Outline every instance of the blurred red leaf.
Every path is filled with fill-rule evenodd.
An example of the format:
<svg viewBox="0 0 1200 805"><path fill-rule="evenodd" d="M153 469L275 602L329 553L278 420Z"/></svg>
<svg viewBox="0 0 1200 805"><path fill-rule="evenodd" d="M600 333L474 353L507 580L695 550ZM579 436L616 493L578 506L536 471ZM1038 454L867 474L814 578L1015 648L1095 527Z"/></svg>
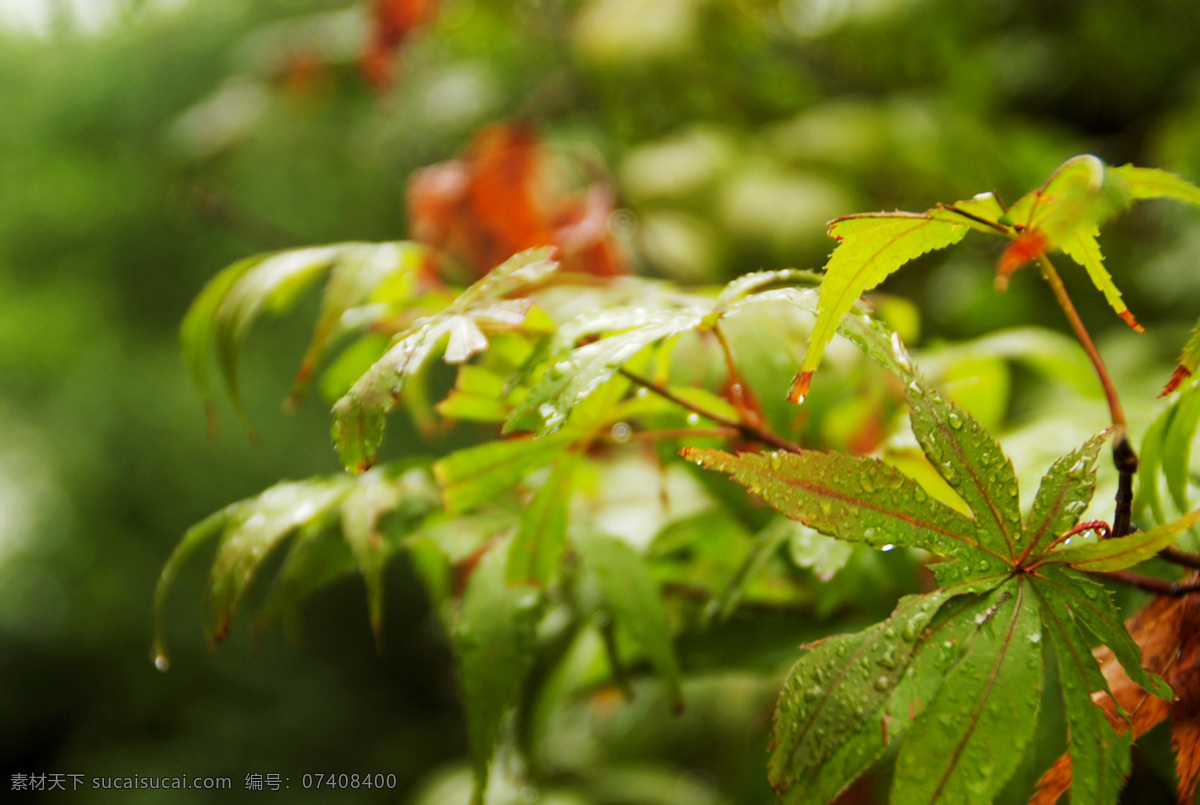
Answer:
<svg viewBox="0 0 1200 805"><path fill-rule="evenodd" d="M373 0L370 13L370 38L360 60L361 69L368 82L379 89L389 86L393 79L392 63L396 51L412 30L431 20L438 10L441 0Z"/></svg>
<svg viewBox="0 0 1200 805"><path fill-rule="evenodd" d="M416 172L409 181L408 201L412 238L445 252L466 265L477 278L518 251L543 245L556 245L565 269L607 277L624 272L624 263L608 231L608 220L614 208L611 190L597 183L580 192L559 189L566 183L534 130L519 124L496 124L480 130L460 158L433 165Z"/></svg>

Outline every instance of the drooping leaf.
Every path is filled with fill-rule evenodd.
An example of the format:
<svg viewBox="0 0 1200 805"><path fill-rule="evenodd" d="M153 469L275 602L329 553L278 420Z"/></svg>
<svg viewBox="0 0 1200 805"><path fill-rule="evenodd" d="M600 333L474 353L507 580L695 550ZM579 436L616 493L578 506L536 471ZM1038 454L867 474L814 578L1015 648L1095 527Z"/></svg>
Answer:
<svg viewBox="0 0 1200 805"><path fill-rule="evenodd" d="M386 415L396 403L410 378L425 364L441 341L447 338L446 360L460 363L488 346L479 324L510 330L521 324L532 303L528 298L513 300L502 298L540 280L557 267L547 249L535 249L515 256L469 288L445 310L421 321L399 336L397 342L354 385L334 406L333 438L344 466L354 472L362 472L371 466L382 438Z"/></svg>
<svg viewBox="0 0 1200 805"><path fill-rule="evenodd" d="M468 582L455 635L455 645L459 660L460 685L467 717L475 777L474 805L481 805L500 723L504 714L517 700L526 674L533 663L536 628L542 609L543 597L535 587L510 587L505 580L508 542L502 542L493 546L480 560Z"/></svg>
<svg viewBox="0 0 1200 805"><path fill-rule="evenodd" d="M212 332L221 376L238 415L250 431L249 422L241 400L237 376L237 362L241 344L252 325L264 311L277 315L291 308L304 290L310 286L349 249L356 248L357 244L312 248L278 253L261 258L230 283L213 315Z"/></svg>
<svg viewBox="0 0 1200 805"><path fill-rule="evenodd" d="M664 679L676 709L682 708L681 673L674 650L667 614L657 587L644 562L628 544L619 539L596 534L580 533L574 539L584 570L593 579L602 599L602 605L616 623Z"/></svg>
<svg viewBox="0 0 1200 805"><path fill-rule="evenodd" d="M1041 613L1046 636L1057 658L1062 700L1068 725L1068 754L1076 774L1072 795L1073 801L1110 805L1116 803L1130 769L1129 738L1116 730L1102 708L1092 701L1092 691L1108 691L1108 685L1070 611L1057 608L1058 599L1052 596L1042 598ZM1034 589L1041 595L1041 588L1035 584Z"/></svg>
<svg viewBox="0 0 1200 805"><path fill-rule="evenodd" d="M565 547L572 488L578 465L578 453L568 453L557 461L549 476L522 514L521 523L510 547L506 576L509 584L530 584L541 587L546 586L554 576Z"/></svg>
<svg viewBox="0 0 1200 805"><path fill-rule="evenodd" d="M359 477L342 504L342 531L362 574L367 589L370 620L378 642L381 635L383 611L383 596L382 575L387 553L381 526L382 518L403 506L405 515L412 523L422 519L436 506L436 493L425 470L411 469L405 472L402 465L390 467L377 467Z"/></svg>
<svg viewBox="0 0 1200 805"><path fill-rule="evenodd" d="M1168 679L1177 696L1182 699L1196 678L1192 670L1200 645L1197 641L1200 630L1193 596L1174 598L1160 595L1137 611L1124 625L1142 653L1141 661L1147 669ZM1101 645L1092 652L1092 663L1098 663L1102 679L1091 683L1092 701L1125 743L1137 739L1171 715L1180 702L1170 702L1152 695L1130 678L1110 647ZM1037 792L1029 805L1054 805L1073 784L1087 790L1089 783L1081 774L1076 782L1073 756L1069 750L1039 779ZM1185 797L1181 786L1180 805L1193 802L1190 795ZM1087 657L1081 661L1088 668ZM1187 581L1196 580L1193 573Z"/></svg>
<svg viewBox="0 0 1200 805"><path fill-rule="evenodd" d="M1014 771L1035 729L1042 679L1041 625L1036 599L1025 580L1017 577L991 593L986 610L977 614L981 628L965 655L949 672L936 698L915 721L897 759L893 802L920 804L986 802L994 798Z"/></svg>
<svg viewBox="0 0 1200 805"><path fill-rule="evenodd" d="M248 271L260 262L261 256L240 261L226 268L208 282L193 302L183 320L180 335L183 357L192 379L200 393L204 402L210 430L215 426L215 411L209 379L209 356L212 344L216 313L229 289Z"/></svg>
<svg viewBox="0 0 1200 805"><path fill-rule="evenodd" d="M836 219L829 228L829 235L840 242L826 265L826 274L821 286L818 316L807 351L789 396L795 402L802 400L807 391L809 380L819 363L826 346L833 336L843 315L847 313L861 294L874 287L906 263L926 253L952 245L964 238L970 228L965 221L959 222L935 217L929 214L899 213L878 213Z"/></svg>
<svg viewBox="0 0 1200 805"><path fill-rule="evenodd" d="M303 358L289 400L293 404L304 394L331 338L335 336L346 312L377 299L377 292L384 287L388 290L390 304L406 302L415 292L423 269L431 258L426 250L414 243L399 242L374 244L348 244L333 265L322 298L320 310L309 345Z"/></svg>
<svg viewBox="0 0 1200 805"><path fill-rule="evenodd" d="M235 505L236 509L230 513L210 574L205 603L207 631L211 640L220 643L228 633L236 605L268 552L295 531L322 518L330 518L352 487L352 479L340 476L300 482L285 482L272 487L256 497Z"/></svg>
<svg viewBox="0 0 1200 805"><path fill-rule="evenodd" d="M206 631L213 642L224 640L242 595L258 574L268 555L291 537L288 553L255 616L255 627L264 627L280 615L290 614L301 598L357 567L363 573L368 589L373 623L377 624L381 601L380 576L384 561L400 548L398 537L385 541L380 533L380 518L402 512L405 520L389 532L402 535L415 528L438 503L422 459L413 459L356 479L342 474L277 484L258 495L227 506L188 531L164 569L155 596L156 652L165 658L160 625L165 597L181 566L204 540L222 534L210 573L205 598Z"/></svg>
<svg viewBox="0 0 1200 805"><path fill-rule="evenodd" d="M1046 565L1037 571L1041 578L1038 584L1039 593L1054 606L1073 612L1080 623L1103 643L1109 647L1128 675L1139 686L1162 699L1171 700L1171 689L1159 678L1148 673L1143 666L1141 652L1125 627L1108 590L1075 570L1068 570L1056 565Z"/></svg>
<svg viewBox="0 0 1200 805"><path fill-rule="evenodd" d="M1097 240L1100 233L1099 226L1094 226L1089 229L1081 228L1074 230L1057 242L1057 246L1070 258L1085 269L1094 286L1101 292L1112 309L1137 332L1144 332L1144 328L1139 325L1123 300L1122 295L1103 263L1103 256Z"/></svg>
<svg viewBox="0 0 1200 805"><path fill-rule="evenodd" d="M1200 510L1196 510L1171 523L1161 525L1120 538L1105 539L1095 543L1068 547L1045 554L1041 561L1062 563L1084 572L1104 572L1124 569L1145 561L1164 549L1174 544L1180 534L1200 521Z"/></svg>

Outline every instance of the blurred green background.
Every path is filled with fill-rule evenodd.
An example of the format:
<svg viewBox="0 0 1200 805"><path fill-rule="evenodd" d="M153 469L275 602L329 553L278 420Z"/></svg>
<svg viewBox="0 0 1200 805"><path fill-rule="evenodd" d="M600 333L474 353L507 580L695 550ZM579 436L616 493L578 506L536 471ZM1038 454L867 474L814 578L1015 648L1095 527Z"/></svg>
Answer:
<svg viewBox="0 0 1200 805"><path fill-rule="evenodd" d="M398 49L392 87L372 90L356 63L367 36L366 5L328 0L0 0L0 763L6 792L13 774L229 775L238 794L248 772L290 777L287 794L241 794L298 801L454 802L466 745L449 650L408 567L397 561L388 572L387 652L375 653L359 578L344 579L308 601L297 641L239 630L219 652L205 647L198 618L205 563L198 559L167 604L173 667L159 674L150 662L150 601L159 570L186 527L213 511L282 479L338 471L321 400L285 417L279 413L316 307L259 329L241 371L249 408L263 439L249 445L226 407L214 439L177 355L177 327L189 302L214 272L244 255L296 244L404 238L406 180L414 169L456 155L482 124L517 117L533 122L554 147L585 154L613 177L619 206L634 213L623 232L638 271L686 282L716 281L761 268L821 266L830 247L823 222L860 209L921 209L990 189L1013 201L1074 153L1162 167L1200 181L1200 5L1159 0L977 0L526 0L449 0ZM1139 436L1200 301L1200 214L1155 202L1112 223L1103 240L1111 271L1149 335L1134 337L1075 270L1065 278L1124 386ZM763 778L763 731L774 691L758 677L732 675L680 723L647 727L636 705L607 726L608 758L624 764L600 802L772 802ZM1034 272L1019 274L1004 297L991 290L998 245L972 242L889 280L884 290L913 299L921 312L921 346L957 341L1021 323L1066 329ZM396 791L300 791L303 772L393 772ZM163 802L162 793L77 791L75 802ZM1129 802L1166 796L1153 771L1138 771ZM223 801L232 794L172 793L170 802ZM1003 418L1015 432L1029 413L1018 400ZM14 794L12 801L55 800L50 792Z"/></svg>

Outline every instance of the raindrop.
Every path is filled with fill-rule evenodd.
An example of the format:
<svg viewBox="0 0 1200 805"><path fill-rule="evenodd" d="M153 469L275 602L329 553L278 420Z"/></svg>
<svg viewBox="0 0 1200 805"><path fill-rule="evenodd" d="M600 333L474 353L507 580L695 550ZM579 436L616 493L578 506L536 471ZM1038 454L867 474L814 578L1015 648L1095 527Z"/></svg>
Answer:
<svg viewBox="0 0 1200 805"><path fill-rule="evenodd" d="M628 442L632 436L632 429L626 422L618 422L611 427L611 437L615 442L622 443Z"/></svg>
<svg viewBox="0 0 1200 805"><path fill-rule="evenodd" d="M161 672L166 672L169 668L170 665L169 660L165 653L161 652L156 653L153 659L153 662L156 669Z"/></svg>
<svg viewBox="0 0 1200 805"><path fill-rule="evenodd" d="M874 687L879 691L885 691L891 686L891 682L888 676L881 675L874 680Z"/></svg>
<svg viewBox="0 0 1200 805"><path fill-rule="evenodd" d="M772 466L776 470L780 470L782 466L782 458L779 452L774 452L770 454L770 462Z"/></svg>
<svg viewBox="0 0 1200 805"><path fill-rule="evenodd" d="M881 547L881 551L888 552L892 551L895 547L895 545L891 543L887 543Z"/></svg>
<svg viewBox="0 0 1200 805"><path fill-rule="evenodd" d="M1029 635L1029 639L1032 644L1038 644L1041 642L1042 636L1040 632L1036 632Z"/></svg>
<svg viewBox="0 0 1200 805"><path fill-rule="evenodd" d="M687 423L690 425L695 425L699 423L700 419L699 415L695 413L690 413L686 418Z"/></svg>
<svg viewBox="0 0 1200 805"><path fill-rule="evenodd" d="M863 491L868 494L875 492L875 486L867 474L863 474L860 478L860 485Z"/></svg>
<svg viewBox="0 0 1200 805"><path fill-rule="evenodd" d="M961 415L954 411L948 413L948 421L951 427L956 430L961 430L963 426L963 421Z"/></svg>
<svg viewBox="0 0 1200 805"><path fill-rule="evenodd" d="M803 698L807 702L813 702L820 697L823 692L822 688L818 686L812 686L805 690Z"/></svg>
<svg viewBox="0 0 1200 805"><path fill-rule="evenodd" d="M924 489L917 485L913 490L913 495L914 499L918 502L924 502L927 500L928 496Z"/></svg>
<svg viewBox="0 0 1200 805"><path fill-rule="evenodd" d="M875 537L877 532L875 528L871 527L867 527L863 532L863 538L868 541L871 540Z"/></svg>

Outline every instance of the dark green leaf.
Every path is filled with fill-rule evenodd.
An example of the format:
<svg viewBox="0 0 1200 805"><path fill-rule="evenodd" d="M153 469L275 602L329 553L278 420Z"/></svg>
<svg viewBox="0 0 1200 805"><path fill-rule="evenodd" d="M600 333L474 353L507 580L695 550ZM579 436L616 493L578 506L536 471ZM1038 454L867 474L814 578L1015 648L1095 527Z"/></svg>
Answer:
<svg viewBox="0 0 1200 805"><path fill-rule="evenodd" d="M505 580L508 543L496 544L482 559L469 579L455 636L464 706L467 716L476 783L472 802L481 805L501 719L508 708L516 703L526 674L533 663L536 628L542 609L543 599L537 588L508 586Z"/></svg>
<svg viewBox="0 0 1200 805"><path fill-rule="evenodd" d="M426 471L414 468L404 473L402 466L375 468L359 477L342 504L342 530L364 579L367 590L371 624L378 642L381 634L383 610L382 572L388 553L380 527L381 518L404 505L407 510L403 513L412 520L419 520L437 505L436 491Z"/></svg>
<svg viewBox="0 0 1200 805"><path fill-rule="evenodd" d="M522 514L521 522L510 549L506 575L509 584L532 584L543 587L549 583L557 571L565 546L572 488L578 464L578 453L568 453L557 461L549 476Z"/></svg>
<svg viewBox="0 0 1200 805"><path fill-rule="evenodd" d="M1132 681L1151 693L1168 701L1174 699L1170 687L1159 678L1147 672L1141 664L1141 651L1126 629L1122 618L1105 587L1076 571L1057 565L1046 565L1037 570L1040 577L1037 589L1044 599L1061 611L1069 609L1083 626L1111 649Z"/></svg>
<svg viewBox="0 0 1200 805"><path fill-rule="evenodd" d="M682 706L681 673L674 651L667 614L655 583L641 557L625 542L612 537L582 533L572 540L579 552L584 571L593 579L602 599L602 605L623 632L627 635L664 679L677 708Z"/></svg>
<svg viewBox="0 0 1200 805"><path fill-rule="evenodd" d="M891 694L908 667L914 649L924 629L951 594L942 591L903 598L889 619L864 632L833 637L810 646L807 654L793 666L776 707L772 755L768 767L768 778L775 790L786 791L793 783L824 763L863 727L867 720Z"/></svg>
<svg viewBox="0 0 1200 805"><path fill-rule="evenodd" d="M1041 614L1046 633L1057 657L1062 699L1068 726L1068 751L1072 760L1073 781L1072 801L1110 805L1116 803L1130 768L1129 736L1117 732L1110 723L1104 711L1091 698L1092 691L1108 690L1108 685L1098 665L1070 611L1057 606L1058 596L1042 596L1043 586L1035 582L1034 589L1042 598Z"/></svg>
<svg viewBox="0 0 1200 805"><path fill-rule="evenodd" d="M988 802L997 795L1016 768L1035 729L1042 679L1041 627L1037 601L1025 579L1016 578L994 591L987 600L987 608L974 616L981 627L963 658L950 670L936 698L913 724L897 761L893 800L897 805Z"/></svg>

